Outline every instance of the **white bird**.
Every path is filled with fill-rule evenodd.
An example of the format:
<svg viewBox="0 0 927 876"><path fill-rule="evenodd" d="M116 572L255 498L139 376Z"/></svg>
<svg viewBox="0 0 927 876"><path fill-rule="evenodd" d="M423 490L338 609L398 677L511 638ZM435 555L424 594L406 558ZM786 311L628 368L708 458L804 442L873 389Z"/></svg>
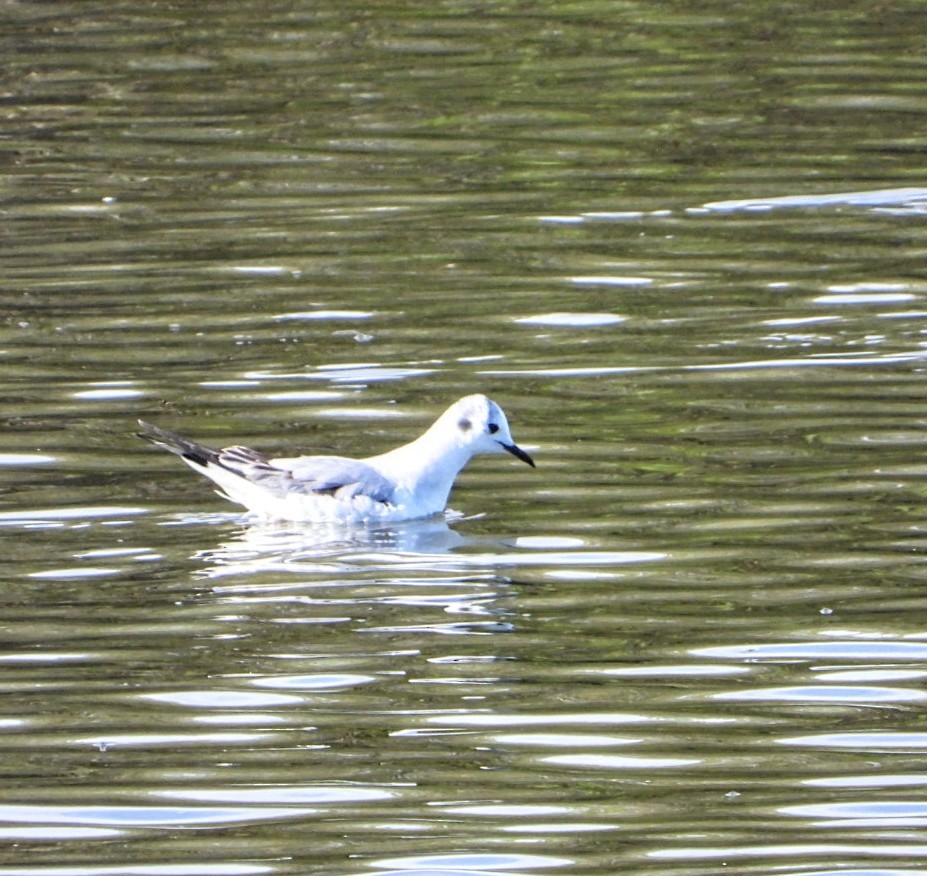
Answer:
<svg viewBox="0 0 927 876"><path fill-rule="evenodd" d="M142 421L139 436L180 456L191 468L220 485L223 497L240 504L263 519L302 522L329 522L398 521L429 516L443 511L456 477L474 455L507 452L535 468L532 457L514 443L504 411L486 396L477 394L462 398L449 407L430 428L414 441L382 454L361 459L332 456L306 456L287 458L270 458L244 446L234 446L216 450Z"/></svg>

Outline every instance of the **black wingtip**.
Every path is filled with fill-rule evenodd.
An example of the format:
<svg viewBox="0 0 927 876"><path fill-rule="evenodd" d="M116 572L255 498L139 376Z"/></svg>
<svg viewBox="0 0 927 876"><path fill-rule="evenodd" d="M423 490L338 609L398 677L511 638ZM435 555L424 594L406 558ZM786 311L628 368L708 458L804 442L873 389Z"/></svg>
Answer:
<svg viewBox="0 0 927 876"><path fill-rule="evenodd" d="M215 450L185 438L179 434L168 431L142 420L138 420L140 428L136 435L141 438L167 450L197 465L205 467L208 463L217 461L219 455Z"/></svg>

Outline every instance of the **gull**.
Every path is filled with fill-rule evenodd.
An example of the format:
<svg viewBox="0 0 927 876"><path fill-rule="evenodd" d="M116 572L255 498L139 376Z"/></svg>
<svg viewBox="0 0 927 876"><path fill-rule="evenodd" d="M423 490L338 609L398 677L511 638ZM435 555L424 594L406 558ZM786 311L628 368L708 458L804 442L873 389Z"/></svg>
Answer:
<svg viewBox="0 0 927 876"><path fill-rule="evenodd" d="M416 440L379 455L358 459L335 456L268 457L250 448L236 445L216 450L140 420L139 436L175 454L195 470L220 486L219 496L242 505L263 520L350 523L369 521L400 521L430 516L444 511L456 477L474 455L507 452L534 468L535 463L529 454L515 444L505 415L500 406L482 394L466 396L453 404Z"/></svg>

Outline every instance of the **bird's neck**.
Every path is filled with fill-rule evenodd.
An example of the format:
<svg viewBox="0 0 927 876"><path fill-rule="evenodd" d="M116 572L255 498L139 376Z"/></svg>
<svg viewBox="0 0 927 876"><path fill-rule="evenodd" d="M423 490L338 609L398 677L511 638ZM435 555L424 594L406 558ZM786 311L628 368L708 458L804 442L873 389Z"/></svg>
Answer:
<svg viewBox="0 0 927 876"><path fill-rule="evenodd" d="M443 511L456 478L472 456L467 449L452 441L443 441L430 430L413 442L366 461L392 480L403 490L415 497L416 502L425 504L432 509L432 513Z"/></svg>

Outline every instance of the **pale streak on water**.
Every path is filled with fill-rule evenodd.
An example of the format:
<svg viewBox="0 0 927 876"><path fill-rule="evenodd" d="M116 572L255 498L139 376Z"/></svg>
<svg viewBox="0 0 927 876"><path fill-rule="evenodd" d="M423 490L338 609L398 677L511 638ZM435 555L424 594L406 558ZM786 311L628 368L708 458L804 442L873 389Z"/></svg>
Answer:
<svg viewBox="0 0 927 876"><path fill-rule="evenodd" d="M422 876L727 872L897 876L923 870L925 813L924 440L923 92L919 3L794 10L766 4L708 9L594 2L524 7L331 3L216 8L161 4L6 4L3 128L0 521L3 544L0 746L0 876L302 874ZM479 459L461 479L449 519L364 528L253 526L176 461L132 437L140 415L207 441L362 455L408 440L453 398L480 389L498 398L540 468Z"/></svg>

